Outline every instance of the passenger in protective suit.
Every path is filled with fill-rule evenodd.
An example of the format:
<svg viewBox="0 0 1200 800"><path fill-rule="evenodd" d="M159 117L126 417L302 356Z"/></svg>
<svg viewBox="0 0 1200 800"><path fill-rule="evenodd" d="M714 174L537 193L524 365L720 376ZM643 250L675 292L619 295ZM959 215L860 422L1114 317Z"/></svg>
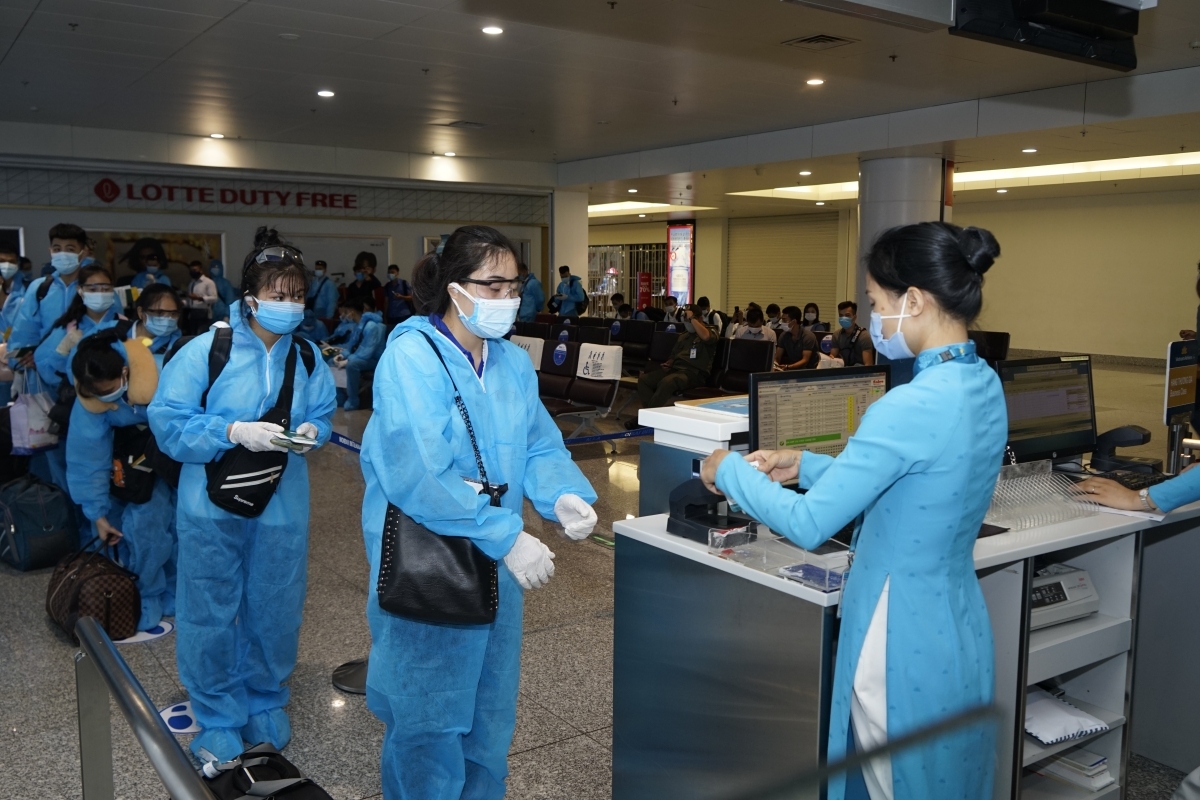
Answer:
<svg viewBox="0 0 1200 800"><path fill-rule="evenodd" d="M135 305L135 324L130 328L129 339L144 339L160 370L167 355L181 337L179 326L183 313L183 305L176 291L167 284L152 284L140 293Z"/></svg>
<svg viewBox="0 0 1200 800"><path fill-rule="evenodd" d="M570 457L560 432L539 400L536 375L527 354L502 338L512 326L520 302L516 252L512 243L495 229L471 225L454 231L440 253L427 254L414 271L414 297L419 313L394 329L375 375L374 414L366 430L361 460L366 486L363 508L364 539L372 570L367 607L373 642L368 668L367 703L387 727L382 752L382 785L385 799L482 800L504 797L508 754L516 719L524 590L542 586L553 573L553 552L523 529L522 502L527 496L542 517L558 520L572 539L583 539L595 527L594 492ZM376 591L384 520L389 501L437 535L468 537L488 556L499 561L499 608L494 623L478 625L435 625L382 611ZM498 508L464 481L481 478L464 421L456 409L451 374L469 414L488 480L493 486L508 485ZM397 453L404 453L404 468L397 468Z"/></svg>
<svg viewBox="0 0 1200 800"><path fill-rule="evenodd" d="M56 391L69 372L68 355L84 336L115 325L122 318L119 314L111 275L104 267L93 265L81 269L75 297L62 316L55 321L53 326L35 350L34 359L39 376L46 387L52 392Z"/></svg>
<svg viewBox="0 0 1200 800"><path fill-rule="evenodd" d="M123 278L120 282L142 289L149 285L162 284L171 287L171 281L166 272L169 263L162 243L155 238L147 237L138 240L119 260L127 262L135 274L130 278Z"/></svg>
<svg viewBox="0 0 1200 800"><path fill-rule="evenodd" d="M276 403L290 350L311 346L294 342L292 335L303 315L308 276L299 251L280 243L276 232L261 227L243 267L242 300L231 310L244 318L232 328L232 347L227 364L209 387L209 357L216 331L204 332L182 348L164 368L157 394L149 409L150 423L161 449L183 464L178 502L179 576L177 606L177 658L180 677L191 698L197 722L205 729L191 742L191 750L204 759L229 760L243 751L243 741L284 747L291 738L290 722L284 710L289 698L287 682L296 662L307 571L309 492L305 447L290 453L276 493L258 518L249 518L220 509L208 498L205 466L239 445L252 452L288 452L276 442L283 428L260 419ZM316 356L311 374L297 356L289 426L322 445L330 438L335 391L329 368Z"/></svg>
<svg viewBox="0 0 1200 800"><path fill-rule="evenodd" d="M230 305L238 299L237 290L225 276L225 269L222 261L218 259L212 259L209 265L209 276L216 286L218 294L218 301L212 305L212 320L217 321L227 321L230 316Z"/></svg>
<svg viewBox="0 0 1200 800"><path fill-rule="evenodd" d="M84 338L77 347L71 367L77 394L66 441L68 483L72 499L81 506L86 517L92 524L93 532L105 545L115 545L122 564L138 576L137 586L141 597L141 613L137 629L148 630L175 613L175 492L163 479L154 474L114 475L114 430L147 425L146 409L158 385L158 368L151 352L140 338L121 341L118 331L109 329ZM154 486L146 502L126 502L113 496L114 484L119 481L123 489L142 476Z"/></svg>
<svg viewBox="0 0 1200 800"><path fill-rule="evenodd" d="M337 389L337 400L344 410L350 411L359 409L362 377L363 372L375 369L384 348L387 333L381 314L373 309L373 305L360 299L350 298L341 303L340 308L343 316L349 321L353 321L356 326L342 352L333 359L332 366L336 369L344 369L346 373L346 389Z"/></svg>

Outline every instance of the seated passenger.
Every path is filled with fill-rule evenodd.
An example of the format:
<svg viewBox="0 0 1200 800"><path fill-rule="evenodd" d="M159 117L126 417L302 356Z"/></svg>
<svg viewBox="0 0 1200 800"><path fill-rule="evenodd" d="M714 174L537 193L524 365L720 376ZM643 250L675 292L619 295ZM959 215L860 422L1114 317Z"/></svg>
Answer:
<svg viewBox="0 0 1200 800"><path fill-rule="evenodd" d="M138 631L157 626L163 616L175 616L175 492L159 474L131 468L130 461L144 456L150 435L146 409L158 386L158 368L154 356L139 337L122 341L118 330L108 329L82 339L74 356L71 367L77 393L66 441L68 487L72 500L81 506L94 534L105 544L116 548L122 565L136 574L141 603ZM171 289L167 285L153 284L149 288Z"/></svg>
<svg viewBox="0 0 1200 800"><path fill-rule="evenodd" d="M738 328L734 338L747 340L777 342L777 337L775 331L765 325L764 315L761 309L752 306L745 312L745 324Z"/></svg>
<svg viewBox="0 0 1200 800"><path fill-rule="evenodd" d="M704 385L708 380L719 339L718 335L702 321L696 307L690 306L681 311L686 332L679 337L671 356L661 367L648 369L639 379L637 389L643 408L667 406L674 402L674 396L687 389ZM634 420L630 425L638 427Z"/></svg>
<svg viewBox="0 0 1200 800"><path fill-rule="evenodd" d="M344 369L346 374L346 389L337 388L337 401L345 411L358 410L360 402L362 372L374 370L382 354L387 337L387 332L381 316L370 302L355 297L342 301L340 309L344 319L353 323L355 327L348 342L344 346L343 351L335 357L332 366L338 369Z"/></svg>
<svg viewBox="0 0 1200 800"><path fill-rule="evenodd" d="M776 363L781 369L788 370L814 368L819 361L819 352L816 337L811 331L804 328L800 310L795 306L789 306L783 310L783 318L788 327L788 331L777 338Z"/></svg>

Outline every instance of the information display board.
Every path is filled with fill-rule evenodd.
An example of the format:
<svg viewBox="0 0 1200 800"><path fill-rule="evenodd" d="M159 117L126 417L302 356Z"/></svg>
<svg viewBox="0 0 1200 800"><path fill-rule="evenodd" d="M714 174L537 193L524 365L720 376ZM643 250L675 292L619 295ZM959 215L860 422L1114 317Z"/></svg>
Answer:
<svg viewBox="0 0 1200 800"><path fill-rule="evenodd" d="M1164 423L1168 426L1187 423L1195 407L1197 392L1196 384L1198 357L1200 353L1200 343L1193 341L1176 341L1169 344L1167 358L1167 369L1164 398Z"/></svg>
<svg viewBox="0 0 1200 800"><path fill-rule="evenodd" d="M694 252L695 226L692 222L668 225L668 293L675 297L680 307L692 302L692 294L694 267Z"/></svg>

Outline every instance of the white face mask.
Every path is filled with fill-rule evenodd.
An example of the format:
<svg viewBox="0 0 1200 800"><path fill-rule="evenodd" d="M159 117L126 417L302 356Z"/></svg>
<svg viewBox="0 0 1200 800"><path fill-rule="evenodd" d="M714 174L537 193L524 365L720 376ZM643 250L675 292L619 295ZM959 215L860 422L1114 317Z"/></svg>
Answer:
<svg viewBox="0 0 1200 800"><path fill-rule="evenodd" d="M520 298L490 299L472 296L456 283L450 283L450 297L458 312L459 319L470 332L483 339L498 339L506 336L513 327L520 305ZM473 304L473 311L469 316L464 313L456 297L456 293L469 296Z"/></svg>
<svg viewBox="0 0 1200 800"><path fill-rule="evenodd" d="M11 262L0 262L0 276L2 276L4 280L8 280L14 276L18 270L18 264Z"/></svg>
<svg viewBox="0 0 1200 800"><path fill-rule="evenodd" d="M870 325L870 333L876 352L890 360L898 360L916 357L906 342L901 328L903 319L913 316L905 313L908 297L906 293L900 314L894 315L881 316L878 312L872 311ZM885 339L882 334L882 323L883 319L898 319L897 331L890 337Z"/></svg>

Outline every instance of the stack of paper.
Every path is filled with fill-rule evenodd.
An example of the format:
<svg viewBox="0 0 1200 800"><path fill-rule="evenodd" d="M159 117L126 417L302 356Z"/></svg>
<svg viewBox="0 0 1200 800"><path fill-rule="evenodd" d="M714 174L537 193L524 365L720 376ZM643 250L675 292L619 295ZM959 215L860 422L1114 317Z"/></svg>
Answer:
<svg viewBox="0 0 1200 800"><path fill-rule="evenodd" d="M1094 792L1116 783L1109 771L1106 757L1082 749L1076 748L1047 761L1041 762L1033 767L1034 771L1042 775L1063 781Z"/></svg>
<svg viewBox="0 0 1200 800"><path fill-rule="evenodd" d="M1108 730L1109 726L1101 720L1040 689L1035 688L1028 691L1025 716L1025 731L1042 743L1048 745L1085 737Z"/></svg>

